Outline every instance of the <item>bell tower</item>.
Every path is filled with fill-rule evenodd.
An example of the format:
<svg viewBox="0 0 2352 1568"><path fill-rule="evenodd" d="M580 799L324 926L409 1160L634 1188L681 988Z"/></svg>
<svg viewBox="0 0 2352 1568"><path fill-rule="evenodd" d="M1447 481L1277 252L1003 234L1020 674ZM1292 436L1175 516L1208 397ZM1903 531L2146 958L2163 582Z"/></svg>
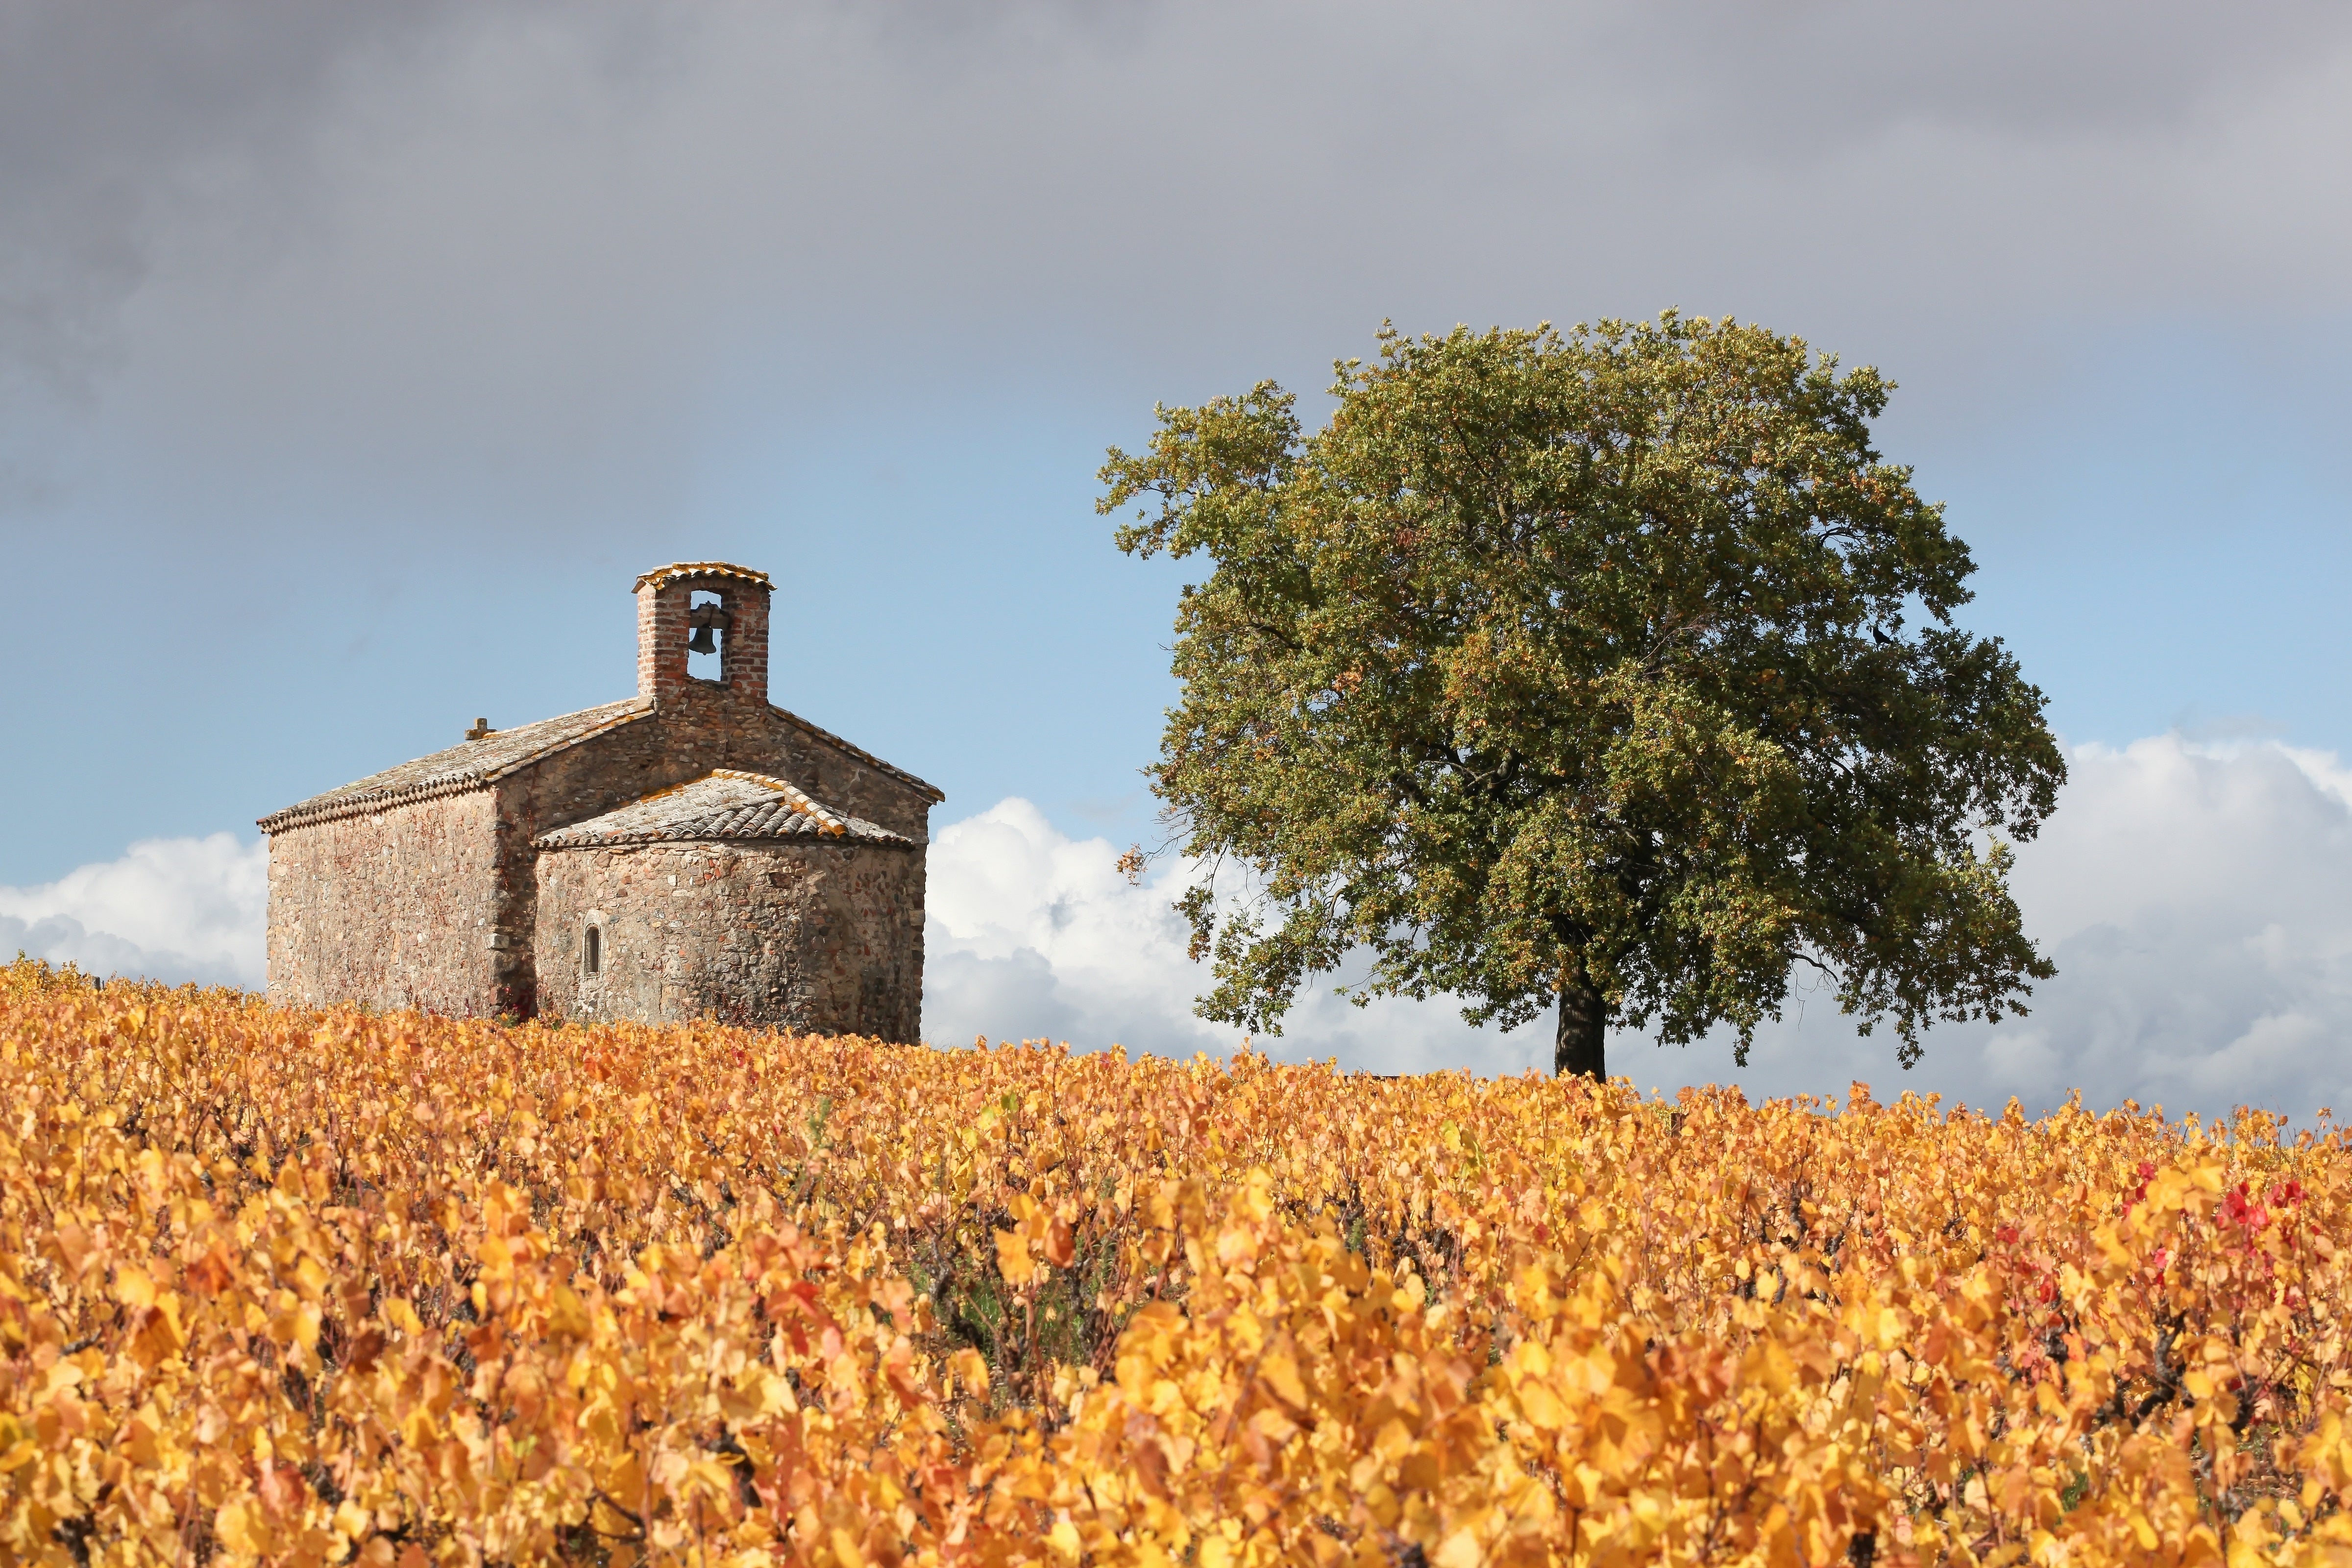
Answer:
<svg viewBox="0 0 2352 1568"><path fill-rule="evenodd" d="M634 584L637 605L639 696L664 702L680 700L694 687L721 687L763 703L768 700L769 610L772 584L766 574L726 563L674 563L641 575ZM689 653L717 654L720 674L714 682L689 674Z"/></svg>

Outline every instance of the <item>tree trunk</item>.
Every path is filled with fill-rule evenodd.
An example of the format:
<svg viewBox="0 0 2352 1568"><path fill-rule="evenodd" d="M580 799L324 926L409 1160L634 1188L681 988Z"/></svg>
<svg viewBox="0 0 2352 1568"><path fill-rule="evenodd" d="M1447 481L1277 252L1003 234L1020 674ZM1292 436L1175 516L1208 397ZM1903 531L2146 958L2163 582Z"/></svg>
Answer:
<svg viewBox="0 0 2352 1568"><path fill-rule="evenodd" d="M1599 1082L1606 1081L1605 1040L1608 1009L1603 996L1588 982L1580 961L1572 960L1564 967L1559 985L1559 1007L1555 1046L1555 1072L1559 1076L1580 1074Z"/></svg>

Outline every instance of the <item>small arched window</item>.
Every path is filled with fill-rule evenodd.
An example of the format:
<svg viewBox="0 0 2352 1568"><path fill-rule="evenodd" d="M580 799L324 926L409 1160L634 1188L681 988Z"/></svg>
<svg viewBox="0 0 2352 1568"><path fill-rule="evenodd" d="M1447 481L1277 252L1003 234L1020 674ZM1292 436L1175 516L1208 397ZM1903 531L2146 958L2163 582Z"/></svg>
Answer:
<svg viewBox="0 0 2352 1568"><path fill-rule="evenodd" d="M586 928L583 951L583 967L585 974L595 975L601 972L601 931L598 927L592 925Z"/></svg>

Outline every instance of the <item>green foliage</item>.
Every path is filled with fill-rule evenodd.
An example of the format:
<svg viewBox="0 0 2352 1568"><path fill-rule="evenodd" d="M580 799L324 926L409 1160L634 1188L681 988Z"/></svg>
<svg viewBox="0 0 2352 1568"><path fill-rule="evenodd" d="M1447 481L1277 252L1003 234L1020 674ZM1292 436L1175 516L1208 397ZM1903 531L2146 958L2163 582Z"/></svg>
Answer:
<svg viewBox="0 0 2352 1568"><path fill-rule="evenodd" d="M1140 506L1117 541L1130 554L1208 555L1214 571L1181 599L1172 666L1182 685L1152 778L1185 849L1213 871L1181 905L1215 975L1202 1016L1273 1033L1303 982L1363 950L1372 965L1353 996L1454 994L1471 1021L1517 1026L1588 981L1614 1019L1682 1044L1728 1023L1743 1060L1755 1027L1780 1012L1796 965L1816 968L1864 1025L1891 1016L1909 1066L1923 1021L2003 1016L2053 967L2026 940L2006 883L2011 840L2031 838L2052 808L2065 769L2034 689L2001 646L1953 626L1974 563L1941 516L1869 442L1893 384L1760 328L1666 314L1657 321L1409 338L1383 329L1377 363L1340 363L1329 423L1304 435L1292 395L1271 383L1192 408L1163 408L1148 450L1109 453L1101 511Z"/></svg>

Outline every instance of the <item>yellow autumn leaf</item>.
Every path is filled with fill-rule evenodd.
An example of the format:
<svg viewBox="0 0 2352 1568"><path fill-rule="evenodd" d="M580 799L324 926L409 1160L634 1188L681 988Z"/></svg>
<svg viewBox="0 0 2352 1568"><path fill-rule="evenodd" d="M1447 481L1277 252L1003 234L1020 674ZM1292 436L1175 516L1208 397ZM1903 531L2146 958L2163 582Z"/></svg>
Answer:
<svg viewBox="0 0 2352 1568"><path fill-rule="evenodd" d="M151 1275L137 1267L119 1264L115 1271L113 1289L114 1299L124 1306L138 1309L149 1308L155 1300L156 1288Z"/></svg>
<svg viewBox="0 0 2352 1568"><path fill-rule="evenodd" d="M1486 1554L1475 1534L1468 1528L1454 1531L1428 1558L1433 1568L1477 1568L1486 1561Z"/></svg>
<svg viewBox="0 0 2352 1568"><path fill-rule="evenodd" d="M1037 1265L1031 1254L1027 1237L1016 1229L995 1232L995 1248L998 1269L1004 1280L1017 1288L1028 1284L1036 1274Z"/></svg>
<svg viewBox="0 0 2352 1568"><path fill-rule="evenodd" d="M274 1537L257 1503L249 1497L225 1502L214 1517L214 1533L231 1552L246 1557L261 1556L272 1551Z"/></svg>
<svg viewBox="0 0 2352 1568"><path fill-rule="evenodd" d="M1301 1378L1297 1362L1287 1351L1267 1350L1259 1362L1260 1374L1284 1402L1295 1410L1304 1410L1309 1402L1309 1396Z"/></svg>

